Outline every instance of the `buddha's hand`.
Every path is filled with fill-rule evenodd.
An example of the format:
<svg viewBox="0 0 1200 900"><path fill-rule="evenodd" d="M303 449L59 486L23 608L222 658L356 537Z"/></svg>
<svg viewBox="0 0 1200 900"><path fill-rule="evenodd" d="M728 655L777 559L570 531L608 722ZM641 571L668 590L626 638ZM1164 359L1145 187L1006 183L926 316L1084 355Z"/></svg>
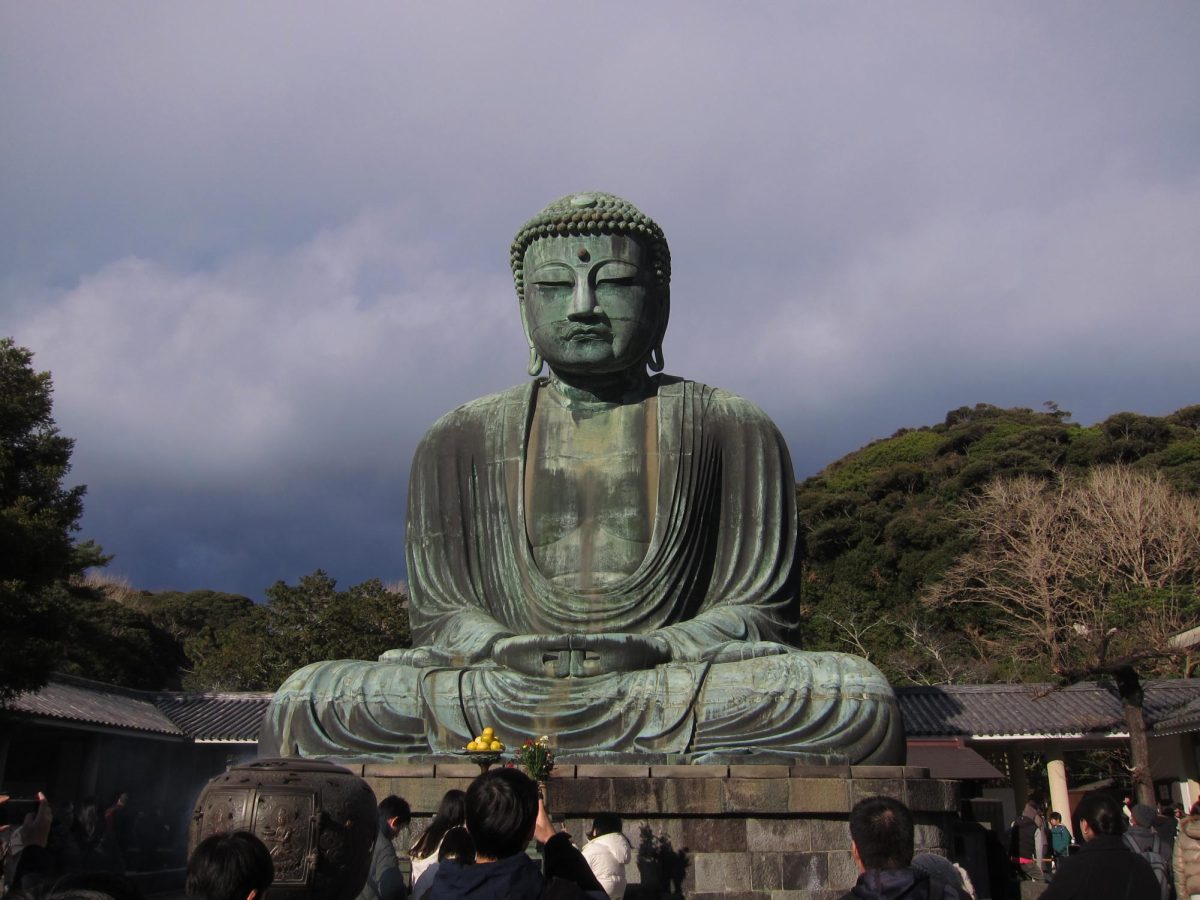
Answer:
<svg viewBox="0 0 1200 900"><path fill-rule="evenodd" d="M779 643L764 641L730 641L719 645L706 652L703 657L704 661L715 663L737 662L761 657L785 654L790 649Z"/></svg>
<svg viewBox="0 0 1200 900"><path fill-rule="evenodd" d="M493 645L492 658L500 666L526 675L535 676L555 675L556 662L570 651L570 637L565 635L518 635L502 638Z"/></svg>
<svg viewBox="0 0 1200 900"><path fill-rule="evenodd" d="M399 648L386 651L378 657L380 662L401 664L416 668L424 668L449 665L455 664L451 655L435 647L429 646L410 648Z"/></svg>
<svg viewBox="0 0 1200 900"><path fill-rule="evenodd" d="M587 677L617 672L652 668L671 659L670 647L665 640L652 636L633 634L594 634L590 635L524 635L501 639L494 646L493 657L498 664L527 675L547 677Z"/></svg>
<svg viewBox="0 0 1200 900"><path fill-rule="evenodd" d="M624 633L602 633L572 636L571 643L570 674L578 678L612 673L650 669L670 661L671 657L670 646L665 639L651 635Z"/></svg>

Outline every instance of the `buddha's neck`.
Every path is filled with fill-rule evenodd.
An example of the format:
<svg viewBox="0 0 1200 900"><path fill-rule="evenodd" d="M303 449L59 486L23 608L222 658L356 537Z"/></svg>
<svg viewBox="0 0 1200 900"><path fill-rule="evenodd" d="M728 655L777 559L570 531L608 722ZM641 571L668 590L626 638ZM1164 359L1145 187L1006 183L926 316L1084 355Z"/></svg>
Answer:
<svg viewBox="0 0 1200 900"><path fill-rule="evenodd" d="M650 391L650 379L644 369L639 368L609 375L582 375L551 370L549 384L552 389L572 404L595 405L609 405L618 404L645 397Z"/></svg>

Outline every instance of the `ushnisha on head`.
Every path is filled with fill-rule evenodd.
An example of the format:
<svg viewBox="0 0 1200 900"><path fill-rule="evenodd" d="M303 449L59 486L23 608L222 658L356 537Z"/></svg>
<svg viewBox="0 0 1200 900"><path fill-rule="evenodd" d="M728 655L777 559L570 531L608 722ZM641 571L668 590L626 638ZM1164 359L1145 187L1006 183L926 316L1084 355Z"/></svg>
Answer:
<svg viewBox="0 0 1200 900"><path fill-rule="evenodd" d="M609 193L588 192L568 195L550 204L520 229L511 246L510 259L524 325L531 349L529 374L539 374L544 359L555 372L598 375L648 366L655 371L662 371L662 341L669 315L670 253L660 226L630 203Z"/></svg>

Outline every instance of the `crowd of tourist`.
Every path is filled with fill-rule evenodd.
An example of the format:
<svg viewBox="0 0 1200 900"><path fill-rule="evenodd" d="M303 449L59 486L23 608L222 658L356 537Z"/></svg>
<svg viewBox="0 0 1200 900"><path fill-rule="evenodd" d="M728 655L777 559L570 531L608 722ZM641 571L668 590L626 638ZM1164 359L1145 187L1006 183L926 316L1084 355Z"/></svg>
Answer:
<svg viewBox="0 0 1200 900"><path fill-rule="evenodd" d="M1163 802L1156 806L1137 802L1128 794L1121 803L1112 795L1100 791L1084 797L1075 809L1077 839L1064 823L1061 813L1046 810L1040 793L1032 792L1023 810L1010 825L1009 844L1010 859L1024 880L1053 884L1042 896L1053 897L1126 897L1111 885L1123 883L1096 873L1128 872L1148 892L1151 884L1145 877L1147 871L1153 875L1154 890L1146 900L1187 899L1200 892L1200 850L1195 839L1200 833L1200 801L1187 814L1180 803ZM1135 857L1143 863L1130 866L1129 859ZM1083 857L1082 864L1075 861L1076 855Z"/></svg>
<svg viewBox="0 0 1200 900"><path fill-rule="evenodd" d="M566 831L554 826L538 785L515 768L487 771L464 791L448 791L431 821L408 848L412 878L406 884L394 844L412 818L405 800L389 795L378 806L378 827L368 876L357 900L500 900L504 898L567 900L614 900L627 894L626 869L634 855L619 816L607 812L596 816L581 849ZM1049 882L1041 896L1049 900L1184 900L1200 895L1200 802L1186 815L1179 805L1148 806L1097 792L1082 797L1074 812L1075 834L1033 794L1010 828L1012 870L1030 881ZM0 854L5 900L144 900L140 889L122 873L129 854L153 843L131 836L129 795L122 793L103 812L91 801L55 809L44 793L24 806L0 795ZM857 882L841 900L975 900L976 890L963 867L940 855L915 852L914 815L899 800L880 796L861 800L850 812L848 849L859 870ZM276 873L267 845L248 831L212 835L197 846L187 862L187 900L262 900ZM531 841L536 841L541 863L526 853Z"/></svg>
<svg viewBox="0 0 1200 900"><path fill-rule="evenodd" d="M0 795L0 858L3 862L3 889L11 890L24 884L41 884L49 879L84 872L124 873L128 871L148 871L183 862L183 834L161 807L137 808L132 804L128 792L121 791L104 806L91 796L78 801L55 802L44 793L25 801Z"/></svg>

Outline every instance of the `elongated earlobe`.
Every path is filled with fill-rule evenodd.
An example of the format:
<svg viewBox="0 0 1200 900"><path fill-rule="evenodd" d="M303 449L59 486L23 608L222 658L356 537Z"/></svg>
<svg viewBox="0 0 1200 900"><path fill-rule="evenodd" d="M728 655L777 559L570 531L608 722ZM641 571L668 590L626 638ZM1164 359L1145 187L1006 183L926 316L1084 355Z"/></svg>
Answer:
<svg viewBox="0 0 1200 900"><path fill-rule="evenodd" d="M528 374L532 376L537 376L541 373L543 366L543 360L536 348L531 346L528 369Z"/></svg>
<svg viewBox="0 0 1200 900"><path fill-rule="evenodd" d="M665 365L661 343L651 349L648 365L651 370L655 372L659 372L663 371Z"/></svg>

